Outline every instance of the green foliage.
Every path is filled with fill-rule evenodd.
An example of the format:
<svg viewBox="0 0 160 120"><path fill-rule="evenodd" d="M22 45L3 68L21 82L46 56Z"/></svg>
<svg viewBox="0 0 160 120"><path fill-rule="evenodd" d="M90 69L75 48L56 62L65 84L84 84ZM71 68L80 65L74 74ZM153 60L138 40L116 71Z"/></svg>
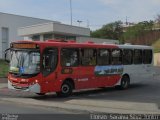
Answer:
<svg viewBox="0 0 160 120"><path fill-rule="evenodd" d="M126 31L123 33L123 37L122 37L125 41L128 40L132 41L133 40L137 39L142 36L146 36L144 35L151 31L154 23L153 21L148 21L150 22L146 21L142 21L144 22L139 22L139 23L133 26L128 27Z"/></svg>
<svg viewBox="0 0 160 120"><path fill-rule="evenodd" d="M123 43L128 42L134 44L134 43L137 44L144 44L148 45L150 44L149 39L147 35L148 33L152 34L150 35L151 37L153 33L151 32L154 25L154 22L152 21L147 21L139 22L139 23L132 26L130 26L126 28L125 29L122 25L122 22L120 21L115 21L117 22L110 23L105 25L101 28L95 31L92 31L91 34L92 37L108 39L111 39L120 40L120 43ZM147 41L146 43L144 42Z"/></svg>
<svg viewBox="0 0 160 120"><path fill-rule="evenodd" d="M158 14L156 18L156 21L159 25L160 23L160 14Z"/></svg>
<svg viewBox="0 0 160 120"><path fill-rule="evenodd" d="M160 39L159 39L153 43L152 46L154 48L154 52L160 52Z"/></svg>
<svg viewBox="0 0 160 120"><path fill-rule="evenodd" d="M92 31L91 34L92 37L100 38L109 39L120 39L120 37L121 37L123 33L122 22L120 21L115 21L117 22L110 23L103 26L102 28L95 31Z"/></svg>
<svg viewBox="0 0 160 120"><path fill-rule="evenodd" d="M0 60L0 77L7 77L7 75L9 68L9 64L4 61L5 60Z"/></svg>

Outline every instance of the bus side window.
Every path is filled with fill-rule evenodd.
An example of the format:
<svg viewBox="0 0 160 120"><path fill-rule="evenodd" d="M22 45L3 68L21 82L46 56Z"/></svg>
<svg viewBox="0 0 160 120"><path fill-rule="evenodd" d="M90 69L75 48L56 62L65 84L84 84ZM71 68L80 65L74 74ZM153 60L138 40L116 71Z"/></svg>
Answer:
<svg viewBox="0 0 160 120"><path fill-rule="evenodd" d="M152 60L152 54L153 56L152 50L144 50L143 53L143 63L146 64L151 64Z"/></svg>
<svg viewBox="0 0 160 120"><path fill-rule="evenodd" d="M110 53L108 49L99 49L97 61L98 63L98 65L109 65L110 63Z"/></svg>
<svg viewBox="0 0 160 120"><path fill-rule="evenodd" d="M122 64L122 51L119 49L113 49L111 54L112 56L112 64L114 65L118 65Z"/></svg>
<svg viewBox="0 0 160 120"><path fill-rule="evenodd" d="M75 67L79 65L79 49L73 48L63 48L61 52L61 65L64 66L71 67L69 66Z"/></svg>
<svg viewBox="0 0 160 120"><path fill-rule="evenodd" d="M134 58L133 56L134 60L134 64L142 64L142 57L143 59L142 54L142 50L135 49L134 52Z"/></svg>
<svg viewBox="0 0 160 120"><path fill-rule="evenodd" d="M128 65L132 64L133 60L133 51L130 49L124 49L123 52L123 63L124 65Z"/></svg>
<svg viewBox="0 0 160 120"><path fill-rule="evenodd" d="M81 51L82 59L81 64L85 66L92 66L96 65L97 59L97 53L96 49L89 49L85 48L87 49L81 49Z"/></svg>

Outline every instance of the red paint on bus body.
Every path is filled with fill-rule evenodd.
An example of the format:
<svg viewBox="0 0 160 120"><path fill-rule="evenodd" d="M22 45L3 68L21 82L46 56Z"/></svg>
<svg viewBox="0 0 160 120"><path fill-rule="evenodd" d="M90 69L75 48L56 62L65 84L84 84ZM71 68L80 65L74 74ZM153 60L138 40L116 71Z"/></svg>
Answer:
<svg viewBox="0 0 160 120"><path fill-rule="evenodd" d="M8 78L9 81L14 85L16 85L23 88L34 84L37 83L40 85L41 89L40 88L40 93L57 92L61 90L61 85L64 83L62 82L68 78L69 78L73 80L75 85L75 89L80 89L93 88L109 86L113 86L120 80L121 76L120 74L101 76L96 76L94 72L95 68L95 66L88 66L68 67L62 67L60 62L61 60L61 53L60 55L61 48L93 48L97 49L106 48L110 49L114 48L118 48L118 46L114 45L108 45L89 43L91 42L85 43L65 42L60 42L56 41L54 42L50 40L46 42L34 41L18 41L13 43L28 43L38 45L40 50L41 57L40 62L41 60L41 72L36 76L29 78L16 77L13 75L9 73ZM58 63L56 69L50 74L46 76L43 76L42 73L42 55L45 48L47 48L48 47L53 47L58 48ZM72 73L64 74L62 73L62 69L66 69L64 68L70 68L72 69Z"/></svg>

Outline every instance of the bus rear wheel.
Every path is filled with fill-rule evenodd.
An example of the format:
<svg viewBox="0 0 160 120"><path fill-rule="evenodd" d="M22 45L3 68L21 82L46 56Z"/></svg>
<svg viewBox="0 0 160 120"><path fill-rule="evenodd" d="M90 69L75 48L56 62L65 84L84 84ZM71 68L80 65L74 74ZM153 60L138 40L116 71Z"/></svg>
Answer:
<svg viewBox="0 0 160 120"><path fill-rule="evenodd" d="M57 96L62 97L67 97L71 95L73 90L73 86L69 81L65 81L62 85L61 87L61 91L60 92L56 92Z"/></svg>
<svg viewBox="0 0 160 120"><path fill-rule="evenodd" d="M121 90L127 89L128 88L130 84L130 80L129 76L125 75L124 75L121 80L121 82L120 86L119 86Z"/></svg>

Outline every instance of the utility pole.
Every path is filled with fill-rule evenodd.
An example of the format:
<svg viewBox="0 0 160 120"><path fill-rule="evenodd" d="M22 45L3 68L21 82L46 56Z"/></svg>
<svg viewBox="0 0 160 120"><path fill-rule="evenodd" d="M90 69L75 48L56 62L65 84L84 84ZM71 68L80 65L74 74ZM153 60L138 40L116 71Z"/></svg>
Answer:
<svg viewBox="0 0 160 120"><path fill-rule="evenodd" d="M126 27L128 24L128 19L126 15Z"/></svg>
<svg viewBox="0 0 160 120"><path fill-rule="evenodd" d="M87 20L87 28L91 27L90 26L89 20Z"/></svg>
<svg viewBox="0 0 160 120"><path fill-rule="evenodd" d="M71 22L71 26L72 24L72 0L70 0L70 12Z"/></svg>

